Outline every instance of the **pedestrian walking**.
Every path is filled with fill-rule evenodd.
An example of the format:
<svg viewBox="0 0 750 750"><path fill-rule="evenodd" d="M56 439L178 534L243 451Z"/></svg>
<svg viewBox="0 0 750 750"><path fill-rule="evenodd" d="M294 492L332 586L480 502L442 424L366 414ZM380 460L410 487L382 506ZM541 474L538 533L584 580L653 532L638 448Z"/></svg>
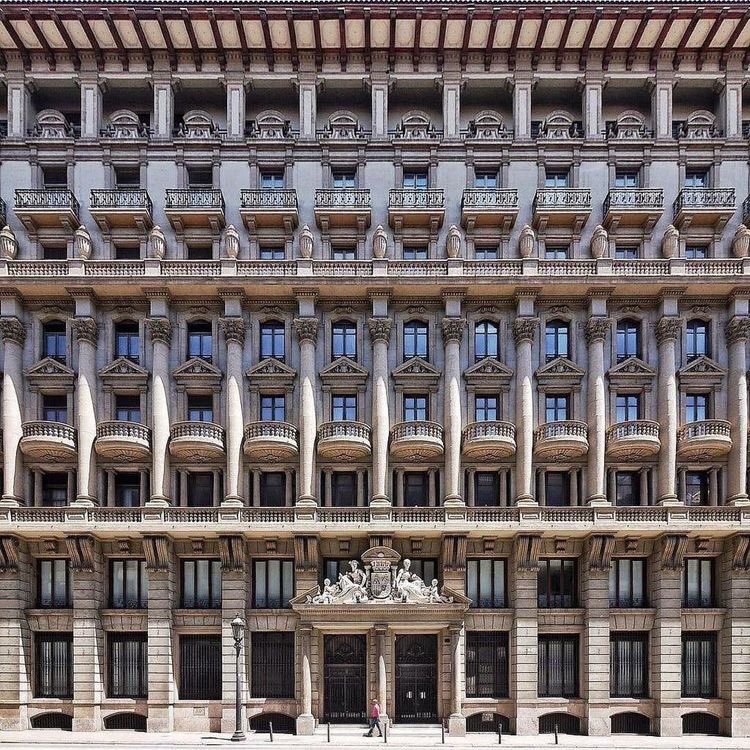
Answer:
<svg viewBox="0 0 750 750"><path fill-rule="evenodd" d="M372 738L375 727L377 727L380 737L384 736L383 735L380 719L380 707L377 699L372 699L372 706L370 714L370 726L369 731L364 735Z"/></svg>

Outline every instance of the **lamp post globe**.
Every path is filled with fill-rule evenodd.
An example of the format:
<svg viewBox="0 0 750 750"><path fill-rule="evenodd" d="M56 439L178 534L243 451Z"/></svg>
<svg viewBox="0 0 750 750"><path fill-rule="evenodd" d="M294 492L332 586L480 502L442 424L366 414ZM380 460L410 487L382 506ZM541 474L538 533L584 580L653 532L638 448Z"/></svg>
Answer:
<svg viewBox="0 0 750 750"><path fill-rule="evenodd" d="M246 737L242 727L241 702L241 669L240 654L244 637L245 621L238 613L231 623L232 634L234 641L236 656L236 683L235 706L235 730L231 738L232 741L244 741Z"/></svg>

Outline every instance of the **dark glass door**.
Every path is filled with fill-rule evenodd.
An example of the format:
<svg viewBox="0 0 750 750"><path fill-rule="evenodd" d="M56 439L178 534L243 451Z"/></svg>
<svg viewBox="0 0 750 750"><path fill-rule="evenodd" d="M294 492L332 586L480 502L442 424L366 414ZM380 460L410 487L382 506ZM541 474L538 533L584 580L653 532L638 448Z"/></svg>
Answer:
<svg viewBox="0 0 750 750"><path fill-rule="evenodd" d="M396 721L404 723L433 723L438 721L437 704L437 635L404 635L396 637Z"/></svg>
<svg viewBox="0 0 750 750"><path fill-rule="evenodd" d="M367 720L366 683L366 637L362 635L326 635L324 642L325 659L324 678L324 720L333 723L363 723Z"/></svg>

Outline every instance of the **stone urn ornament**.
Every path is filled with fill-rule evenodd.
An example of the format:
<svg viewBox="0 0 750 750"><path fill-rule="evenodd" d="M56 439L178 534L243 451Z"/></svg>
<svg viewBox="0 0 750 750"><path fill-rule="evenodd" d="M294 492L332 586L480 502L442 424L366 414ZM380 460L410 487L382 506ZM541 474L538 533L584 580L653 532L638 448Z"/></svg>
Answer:
<svg viewBox="0 0 750 750"><path fill-rule="evenodd" d="M446 256L451 259L454 259L460 257L461 243L461 233L456 225L452 225L449 229L446 241Z"/></svg>
<svg viewBox="0 0 750 750"><path fill-rule="evenodd" d="M534 251L536 240L535 234L532 228L527 224L525 224L520 232L518 242L518 250L520 258L527 258L531 257Z"/></svg>
<svg viewBox="0 0 750 750"><path fill-rule="evenodd" d="M82 260L89 260L91 257L93 249L93 245L91 237L85 226L81 225L74 233L74 252L76 257Z"/></svg>
<svg viewBox="0 0 750 750"><path fill-rule="evenodd" d="M733 237L731 245L733 256L737 258L744 258L748 257L748 251L750 248L750 230L745 224L740 224L737 228Z"/></svg>
<svg viewBox="0 0 750 750"><path fill-rule="evenodd" d="M608 247L608 234L602 225L597 225L593 231L590 248L592 258L597 259L604 257Z"/></svg>
<svg viewBox="0 0 750 750"><path fill-rule="evenodd" d="M385 258L387 254L387 236L385 231L381 225L378 225L373 235L372 242L372 253L374 258L379 259Z"/></svg>
<svg viewBox="0 0 750 750"><path fill-rule="evenodd" d="M231 224L226 227L224 237L224 245L226 257L232 260L236 260L238 258L240 247L240 237L238 232L234 225Z"/></svg>
<svg viewBox="0 0 750 750"><path fill-rule="evenodd" d="M300 233L299 244L299 253L301 258L306 259L312 258L314 241L313 235L308 225L304 225Z"/></svg>
<svg viewBox="0 0 750 750"><path fill-rule="evenodd" d="M669 259L678 257L679 249L679 241L680 237L679 232L674 225L670 224L666 229L662 241L661 246L663 257Z"/></svg>
<svg viewBox="0 0 750 750"><path fill-rule="evenodd" d="M155 225L149 234L148 248L148 256L154 259L163 260L166 253L166 241L165 236L159 225Z"/></svg>
<svg viewBox="0 0 750 750"><path fill-rule="evenodd" d="M15 260L18 250L18 244L15 236L11 228L7 224L0 231L0 259L8 261L8 260Z"/></svg>

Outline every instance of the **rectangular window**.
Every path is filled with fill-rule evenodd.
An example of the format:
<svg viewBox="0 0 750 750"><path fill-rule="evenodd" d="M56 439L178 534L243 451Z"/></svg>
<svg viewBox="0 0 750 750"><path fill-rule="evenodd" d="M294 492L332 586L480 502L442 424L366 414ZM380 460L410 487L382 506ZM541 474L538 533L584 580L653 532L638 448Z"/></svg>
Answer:
<svg viewBox="0 0 750 750"><path fill-rule="evenodd" d="M711 607L715 606L714 595L714 559L696 558L688 558L684 560L682 582L682 608L692 608Z"/></svg>
<svg viewBox="0 0 750 750"><path fill-rule="evenodd" d="M634 260L640 258L640 251L638 246L630 246L616 245L615 250L615 259L624 260Z"/></svg>
<svg viewBox="0 0 750 750"><path fill-rule="evenodd" d="M115 491L115 506L133 508L141 506L141 498L140 475L136 473L123 473L117 472L114 477Z"/></svg>
<svg viewBox="0 0 750 750"><path fill-rule="evenodd" d="M546 505L556 507L566 507L570 505L570 486L571 480L569 472L544 471L545 493L545 497Z"/></svg>
<svg viewBox="0 0 750 750"><path fill-rule="evenodd" d="M187 507L213 507L214 503L213 490L214 492L214 474L211 472L189 472L187 484Z"/></svg>
<svg viewBox="0 0 750 750"><path fill-rule="evenodd" d="M211 245L204 243L193 242L186 244L187 260L195 261L202 260L209 260L213 259L213 249ZM191 356L202 356L198 354L191 354Z"/></svg>
<svg viewBox="0 0 750 750"><path fill-rule="evenodd" d="M640 473L633 471L617 471L615 475L616 506L637 506L641 504L640 481Z"/></svg>
<svg viewBox="0 0 750 750"><path fill-rule="evenodd" d="M552 422L565 421L570 419L570 396L566 394L549 394L545 396L545 420L547 423Z"/></svg>
<svg viewBox="0 0 750 750"><path fill-rule="evenodd" d="M260 609L276 609L289 607L289 601L294 595L294 561L279 559L253 560L253 607Z"/></svg>
<svg viewBox="0 0 750 750"><path fill-rule="evenodd" d="M260 176L260 187L264 189L279 190L285 188L284 179L284 175L283 171L261 171Z"/></svg>
<svg viewBox="0 0 750 750"><path fill-rule="evenodd" d="M285 248L282 246L263 246L259 248L259 256L261 260L281 261L285 259Z"/></svg>
<svg viewBox="0 0 750 750"><path fill-rule="evenodd" d="M221 560L209 559L199 559L189 560L183 559L181 563L181 607L189 609L212 609L221 607Z"/></svg>
<svg viewBox="0 0 750 750"><path fill-rule="evenodd" d="M140 260L141 258L140 248L137 246L133 246L119 243L114 245L115 260L124 260L128 261L133 260Z"/></svg>
<svg viewBox="0 0 750 750"><path fill-rule="evenodd" d="M110 560L110 607L117 609L139 609L148 607L148 577L145 560L127 559L127 560Z"/></svg>
<svg viewBox="0 0 750 750"><path fill-rule="evenodd" d="M478 260L497 260L499 257L498 248L494 246L479 246L475 248L475 258Z"/></svg>
<svg viewBox="0 0 750 750"><path fill-rule="evenodd" d="M710 409L709 395L704 393L689 393L685 395L685 418L687 423L702 421L711 418Z"/></svg>
<svg viewBox="0 0 750 750"><path fill-rule="evenodd" d="M614 558L609 571L609 607L614 608L638 608L647 606L646 587L646 559Z"/></svg>
<svg viewBox="0 0 750 750"><path fill-rule="evenodd" d="M343 170L341 171L334 171L332 174L332 188L337 189L356 188L356 171Z"/></svg>
<svg viewBox="0 0 750 750"><path fill-rule="evenodd" d="M114 166L115 177L115 181L117 189L140 189L140 167L118 166Z"/></svg>
<svg viewBox="0 0 750 750"><path fill-rule="evenodd" d="M428 174L424 171L405 171L403 175L403 188L407 190L414 190L423 191L427 190L428 184Z"/></svg>
<svg viewBox="0 0 750 750"><path fill-rule="evenodd" d="M35 639L36 645L36 669L35 698L73 699L73 638L72 633L36 633Z"/></svg>
<svg viewBox="0 0 750 750"><path fill-rule="evenodd" d="M148 649L147 634L108 633L108 698L146 698L148 694Z"/></svg>
<svg viewBox="0 0 750 750"><path fill-rule="evenodd" d="M578 636L556 635L540 635L538 643L538 697L555 697L572 698L578 696Z"/></svg>
<svg viewBox="0 0 750 750"><path fill-rule="evenodd" d="M332 421L356 421L357 417L357 400L356 395L337 394L332 396Z"/></svg>
<svg viewBox="0 0 750 750"><path fill-rule="evenodd" d="M346 357L357 360L357 329L355 323L345 322L335 323L332 327L332 337L331 342L332 358Z"/></svg>
<svg viewBox="0 0 750 750"><path fill-rule="evenodd" d="M179 700L220 700L222 696L222 647L220 635L181 635L180 640L180 673Z"/></svg>
<svg viewBox="0 0 750 750"><path fill-rule="evenodd" d="M477 171L475 174L474 187L478 189L495 189L499 187L498 172L496 171Z"/></svg>
<svg viewBox="0 0 750 750"><path fill-rule="evenodd" d="M498 404L499 400L497 396L491 395L478 395L475 396L475 421L479 422L490 421L496 421L498 418Z"/></svg>
<svg viewBox="0 0 750 750"><path fill-rule="evenodd" d="M419 395L405 395L403 401L404 421L424 421L428 419L427 396Z"/></svg>
<svg viewBox="0 0 750 750"><path fill-rule="evenodd" d="M569 171L547 171L545 175L545 188L565 188L570 187L569 180Z"/></svg>
<svg viewBox="0 0 750 750"><path fill-rule="evenodd" d="M705 170L688 170L686 173L684 188L705 188L710 186L709 173Z"/></svg>
<svg viewBox="0 0 750 750"><path fill-rule="evenodd" d="M260 398L260 417L262 421L285 421L285 396L281 395L262 395Z"/></svg>
<svg viewBox="0 0 750 750"><path fill-rule="evenodd" d="M273 358L283 362L285 358L285 329L283 324L279 322L264 323L260 327L260 359Z"/></svg>
<svg viewBox="0 0 750 750"><path fill-rule="evenodd" d="M213 171L211 167L197 166L187 167L187 180L189 189L213 189Z"/></svg>
<svg viewBox="0 0 750 750"><path fill-rule="evenodd" d="M38 591L37 606L41 608L68 608L72 606L72 597L69 560L65 559L38 560Z"/></svg>
<svg viewBox="0 0 750 750"><path fill-rule="evenodd" d="M508 647L509 638L507 632L467 632L465 661L466 667L466 697L471 698L503 698L509 696L509 670Z"/></svg>
<svg viewBox="0 0 750 750"><path fill-rule="evenodd" d="M64 244L59 246L49 243L45 243L42 247L42 260L67 260L67 248Z"/></svg>
<svg viewBox="0 0 750 750"><path fill-rule="evenodd" d="M572 559L564 559L555 558L540 560L538 574L538 608L567 608L576 606L577 602L576 569L576 561Z"/></svg>
<svg viewBox="0 0 750 750"><path fill-rule="evenodd" d="M59 166L50 165L43 167L42 172L43 180L45 189L67 189L68 185L68 172L67 167L63 165Z"/></svg>
<svg viewBox="0 0 750 750"><path fill-rule="evenodd" d="M717 697L717 640L716 633L710 632L692 632L682 634L682 697L707 698Z"/></svg>
<svg viewBox="0 0 750 750"><path fill-rule="evenodd" d="M122 357L134 362L138 363L140 359L140 336L138 322L124 321L115 325L114 331L115 339L115 357Z"/></svg>
<svg viewBox="0 0 750 750"><path fill-rule="evenodd" d="M686 496L684 499L685 505L697 506L708 505L709 501L709 475L707 471L687 471L685 474L685 488Z"/></svg>
<svg viewBox="0 0 750 750"><path fill-rule="evenodd" d="M334 507L351 507L356 505L357 495L357 476L356 472L333 472L331 478L331 505Z"/></svg>
<svg viewBox="0 0 750 750"><path fill-rule="evenodd" d="M45 473L42 477L42 505L45 507L66 507L68 499L68 477L66 473L58 472Z"/></svg>
<svg viewBox="0 0 750 750"><path fill-rule="evenodd" d="M497 472L492 472L476 471L474 477L475 485L474 489L475 493L475 506L480 507L493 507L499 505L500 493L500 478Z"/></svg>
<svg viewBox="0 0 750 750"><path fill-rule="evenodd" d="M695 260L708 258L709 253L707 245L686 245L685 250L685 258Z"/></svg>
<svg viewBox="0 0 750 750"><path fill-rule="evenodd" d="M295 632L252 632L251 637L251 698L290 699L295 698Z"/></svg>
<svg viewBox="0 0 750 750"><path fill-rule="evenodd" d="M624 171L617 171L615 178L615 188L635 188L639 187L639 176L638 172Z"/></svg>
<svg viewBox="0 0 750 750"><path fill-rule="evenodd" d="M428 475L426 472L405 472L403 477L404 487L403 503L405 507L421 507L427 505L429 498Z"/></svg>
<svg viewBox="0 0 750 750"><path fill-rule="evenodd" d="M350 247L333 247L331 250L331 256L332 260L342 261L355 260L357 259L357 252L356 248Z"/></svg>
<svg viewBox="0 0 750 750"><path fill-rule="evenodd" d="M122 394L115 394L115 419L119 421L124 421L137 423L141 423L141 411L140 396L136 395Z"/></svg>
<svg viewBox="0 0 750 750"><path fill-rule="evenodd" d="M610 635L610 696L620 698L642 698L648 696L648 633L623 633L615 632Z"/></svg>
<svg viewBox="0 0 750 750"><path fill-rule="evenodd" d="M286 503L286 477L284 472L264 472L261 473L260 482L260 507L284 507Z"/></svg>
<svg viewBox="0 0 750 750"><path fill-rule="evenodd" d="M187 394L187 419L190 421L209 422L213 422L214 417L213 406L213 396L209 394Z"/></svg>
<svg viewBox="0 0 750 750"><path fill-rule="evenodd" d="M68 416L67 407L67 395L43 394L42 399L42 419L46 421L62 423L67 423Z"/></svg>
<svg viewBox="0 0 750 750"><path fill-rule="evenodd" d="M409 246L403 248L403 256L404 260L410 260L414 261L419 260L428 260L428 248L425 246Z"/></svg>
<svg viewBox="0 0 750 750"><path fill-rule="evenodd" d="M616 422L634 421L640 419L641 411L641 398L639 394L624 394L618 393L616 397Z"/></svg>
<svg viewBox="0 0 750 750"><path fill-rule="evenodd" d="M499 559L482 558L467 560L466 569L466 587L467 595L471 600L470 606L480 608L504 608L506 604L506 562L505 558Z"/></svg>
<svg viewBox="0 0 750 750"><path fill-rule="evenodd" d="M552 260L564 260L568 258L569 254L569 248L566 246L545 246L545 259Z"/></svg>

